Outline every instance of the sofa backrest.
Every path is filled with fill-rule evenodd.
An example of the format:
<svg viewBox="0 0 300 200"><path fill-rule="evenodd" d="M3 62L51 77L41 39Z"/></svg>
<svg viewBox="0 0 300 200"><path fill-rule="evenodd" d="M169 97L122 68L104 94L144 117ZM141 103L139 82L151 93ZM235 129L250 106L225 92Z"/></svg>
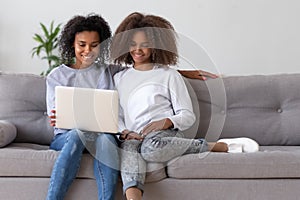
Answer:
<svg viewBox="0 0 300 200"><path fill-rule="evenodd" d="M219 138L238 137L249 137L255 139L261 145L300 145L300 125L299 121L300 117L300 74L279 74L277 75L260 75L238 76L224 77L221 79L211 79L207 81L189 80L197 95L200 112L200 119L197 137L204 137L211 141L215 141Z"/></svg>
<svg viewBox="0 0 300 200"><path fill-rule="evenodd" d="M17 136L14 142L27 142L41 144L50 144L51 140L53 137L53 128L49 124L49 119L46 112L46 89L45 78L41 76L29 74L11 73L6 73L0 72L0 120L5 120L10 122L16 126L17 130Z"/></svg>
<svg viewBox="0 0 300 200"><path fill-rule="evenodd" d="M300 145L300 91L299 87L300 79L300 74L280 74L278 75L261 75L225 77L217 79L210 79L206 81L202 81L193 79L188 79L187 85L189 90L197 119L193 127L185 132L187 137L200 137L205 138L209 141L215 141L219 138L236 137L249 137L255 139L261 145ZM45 77L31 74L9 73L0 72L0 120L5 120L14 124L17 129L17 136L14 142L27 142L41 144L49 144L53 136L53 129L49 124L49 119L46 112L46 92Z"/></svg>

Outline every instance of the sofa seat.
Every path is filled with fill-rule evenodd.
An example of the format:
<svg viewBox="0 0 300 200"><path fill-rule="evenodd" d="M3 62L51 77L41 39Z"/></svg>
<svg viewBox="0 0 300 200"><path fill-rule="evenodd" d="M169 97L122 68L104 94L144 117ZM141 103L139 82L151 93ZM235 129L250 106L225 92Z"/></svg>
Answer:
<svg viewBox="0 0 300 200"><path fill-rule="evenodd" d="M260 146L260 152L243 154L238 153L234 154L209 152L198 154L189 154L172 160L168 163L167 172L168 177L179 179L253 179L262 179L285 178L300 178L300 146Z"/></svg>
<svg viewBox="0 0 300 200"><path fill-rule="evenodd" d="M25 143L14 143L0 150L0 176L21 177L50 177L53 165L59 153L59 152L53 150L49 150L49 147L45 145L41 145ZM92 160L90 154L85 154L82 158L82 163L81 168L79 172L78 177L83 178L93 178Z"/></svg>
<svg viewBox="0 0 300 200"><path fill-rule="evenodd" d="M58 151L50 150L48 145L42 145L27 143L13 143L8 146L0 149L0 177L50 177L53 166L57 157L58 157L59 153ZM84 153L82 158L79 172L76 178L81 178L94 179L93 168L93 158L89 153ZM147 178L147 182L153 182L161 180L167 177L165 169L163 164L155 163L149 163L147 167L148 169Z"/></svg>

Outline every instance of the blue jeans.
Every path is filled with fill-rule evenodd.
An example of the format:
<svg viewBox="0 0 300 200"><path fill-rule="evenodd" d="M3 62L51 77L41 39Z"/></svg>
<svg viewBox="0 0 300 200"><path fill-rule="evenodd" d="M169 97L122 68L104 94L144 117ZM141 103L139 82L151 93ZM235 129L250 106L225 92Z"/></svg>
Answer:
<svg viewBox="0 0 300 200"><path fill-rule="evenodd" d="M98 191L98 200L113 200L115 196L115 192L119 173L119 161L118 146L115 137L109 134L84 133L74 129L64 133L56 135L50 145L50 149L61 151L56 161L52 171L47 197L47 200L62 200L65 196L68 189L76 177L79 168L82 155L86 146L85 138L85 134L93 135L92 140L94 141L88 141L94 143L95 149L94 170Z"/></svg>

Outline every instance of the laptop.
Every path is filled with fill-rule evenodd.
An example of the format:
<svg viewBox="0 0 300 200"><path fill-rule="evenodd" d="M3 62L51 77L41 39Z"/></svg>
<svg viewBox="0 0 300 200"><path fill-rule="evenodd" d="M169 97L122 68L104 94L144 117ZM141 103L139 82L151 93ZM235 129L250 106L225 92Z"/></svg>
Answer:
<svg viewBox="0 0 300 200"><path fill-rule="evenodd" d="M73 129L75 128L83 131L96 132L102 132L113 133L118 134L118 110L119 106L118 99L118 94L116 90L108 90L100 89L84 88L72 87L60 86L56 86L55 91L56 98L55 102L56 108L56 128Z"/></svg>

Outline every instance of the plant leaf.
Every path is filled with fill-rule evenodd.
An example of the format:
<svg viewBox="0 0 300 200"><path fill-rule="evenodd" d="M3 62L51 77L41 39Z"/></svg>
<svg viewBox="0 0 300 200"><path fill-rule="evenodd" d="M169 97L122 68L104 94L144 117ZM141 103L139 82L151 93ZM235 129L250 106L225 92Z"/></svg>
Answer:
<svg viewBox="0 0 300 200"><path fill-rule="evenodd" d="M56 49L58 46L58 37L60 30L61 23L55 26L53 21L51 21L51 25L47 28L43 23L39 23L42 30L43 34L34 34L33 40L34 39L37 43L38 41L38 45L32 48L32 57L36 55L37 56L41 58L39 59L46 60L47 60L48 66L48 70L45 71L41 73L41 75L46 76L52 69L56 67L61 63L60 58L59 56L53 54ZM42 52L43 53L45 54L41 56Z"/></svg>
<svg viewBox="0 0 300 200"><path fill-rule="evenodd" d="M50 34L52 34L53 30L54 21L51 21L50 28Z"/></svg>
<svg viewBox="0 0 300 200"><path fill-rule="evenodd" d="M45 25L41 23L40 22L40 26L41 26L44 33L47 39L49 37L49 33Z"/></svg>
<svg viewBox="0 0 300 200"><path fill-rule="evenodd" d="M44 41L42 37L38 34L34 34L34 35L33 39L38 42L40 43L44 43Z"/></svg>

